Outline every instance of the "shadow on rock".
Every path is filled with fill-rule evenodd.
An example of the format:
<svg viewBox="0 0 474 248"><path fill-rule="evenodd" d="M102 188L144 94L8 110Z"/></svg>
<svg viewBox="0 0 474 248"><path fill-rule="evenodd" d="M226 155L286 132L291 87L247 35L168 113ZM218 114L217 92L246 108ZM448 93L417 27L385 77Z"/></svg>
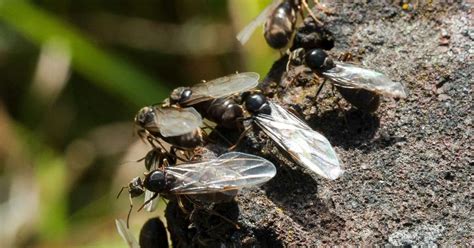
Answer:
<svg viewBox="0 0 474 248"><path fill-rule="evenodd" d="M272 202L278 206L292 219L308 231L326 233L325 229L333 229L342 228L344 224L341 219L330 211L332 207L331 203L321 200L318 196L318 184L316 180L304 172L300 169L292 169L287 166L281 166L278 170L277 176L264 186L268 197Z"/></svg>
<svg viewBox="0 0 474 248"><path fill-rule="evenodd" d="M170 201L165 211L165 215L168 222L174 225L168 225L168 229L170 233L173 247L231 247L240 244L240 239L234 237L237 230L237 222L240 214L238 204L234 201L208 205L200 207L196 207L188 213L184 213L181 207L174 201ZM188 202L185 205L187 209L192 204Z"/></svg>
<svg viewBox="0 0 474 248"><path fill-rule="evenodd" d="M338 108L323 113L319 116L312 117L308 122L309 125L316 130L324 134L330 141L332 145L346 148L356 148L366 141L373 138L380 126L380 118L374 114L366 113L354 108L347 111L345 111Z"/></svg>
<svg viewBox="0 0 474 248"><path fill-rule="evenodd" d="M262 247L285 247L281 240L277 240L277 236L273 229L262 228L258 228L260 229L255 229L254 232L256 238L255 242L252 243L254 244L245 244L245 242L241 245L245 246L243 247L248 246L252 247L258 244Z"/></svg>

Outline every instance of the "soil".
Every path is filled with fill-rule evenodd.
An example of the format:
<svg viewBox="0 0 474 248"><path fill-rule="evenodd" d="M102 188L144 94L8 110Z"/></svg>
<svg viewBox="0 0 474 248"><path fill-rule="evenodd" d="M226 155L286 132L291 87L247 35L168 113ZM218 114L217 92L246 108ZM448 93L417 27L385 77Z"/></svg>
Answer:
<svg viewBox="0 0 474 248"><path fill-rule="evenodd" d="M474 245L474 194L473 179L474 173L472 124L473 112L474 31L472 6L459 2L449 4L401 4L376 1L346 4L330 0L326 5L331 14L317 12L317 16L325 25L320 28L307 18L293 48L303 47L307 49L324 44L326 49L331 48L331 38L334 46L329 52L335 58L344 53L352 54L352 62L384 73L394 80L402 82L409 90L408 98L397 101L382 97L380 107L372 115L351 107L336 90L334 94L330 83L326 83L319 96L314 95L322 80L296 60L286 72L287 55L276 62L262 84L262 89L272 100L296 111L316 130L324 134L334 146L346 172L337 180L330 181L313 174L296 165L262 133L251 133L238 150L260 155L274 162L278 169L277 176L261 188L240 191L234 202L210 206L229 221L224 221L205 210L196 210L193 214L192 223L179 216L177 204L169 204L166 216L174 245L249 247L273 247L339 245L392 245L397 246ZM315 35L308 31L315 27L326 31L325 35Z"/></svg>

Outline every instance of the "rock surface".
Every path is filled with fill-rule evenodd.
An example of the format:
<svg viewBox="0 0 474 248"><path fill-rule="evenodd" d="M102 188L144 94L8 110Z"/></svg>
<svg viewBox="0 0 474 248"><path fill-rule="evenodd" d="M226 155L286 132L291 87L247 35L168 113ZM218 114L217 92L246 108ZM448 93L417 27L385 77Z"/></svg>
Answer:
<svg viewBox="0 0 474 248"><path fill-rule="evenodd" d="M302 65L293 65L285 72L287 56L276 62L264 82L263 87L267 93L274 95L273 100L300 113L314 129L324 134L334 146L344 166L345 174L335 181L329 181L308 172L294 164L261 133L252 135L238 149L258 154L274 162L278 168L278 175L260 189L245 190L239 193L233 207L215 207L216 211L239 224L240 229L235 229L231 223L220 223L217 229L209 230L213 223L202 223L203 217L190 227L175 218L176 205L170 204L167 211L168 224L175 234L181 232L182 244L207 245L278 247L296 246L345 245L474 245L474 196L473 177L474 173L472 124L473 112L474 31L472 6L464 3L440 4L399 5L376 1L346 4L330 0L326 5L332 15L321 13L317 15L325 24L324 28L334 35L334 47L329 52L333 57L349 51L353 56L353 61L386 74L394 80L403 82L409 90L409 98L397 101L383 97L380 108L372 115L353 109L343 99L337 104L340 94L332 95L330 84L326 84L316 100L315 93L320 80ZM180 223L178 228L172 223Z"/></svg>

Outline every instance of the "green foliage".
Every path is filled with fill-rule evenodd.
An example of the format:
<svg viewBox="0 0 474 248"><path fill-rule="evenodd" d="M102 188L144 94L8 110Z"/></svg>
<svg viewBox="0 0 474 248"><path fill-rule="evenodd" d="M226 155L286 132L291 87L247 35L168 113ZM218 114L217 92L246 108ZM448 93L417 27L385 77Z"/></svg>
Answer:
<svg viewBox="0 0 474 248"><path fill-rule="evenodd" d="M0 245L56 247L84 244L88 246L107 247L125 246L116 233L113 220L118 217L124 218L128 210L128 200L125 194L118 200L114 200L118 189L134 176L143 175L143 164L134 163L147 151L135 152L124 166L122 155L131 151L132 121L134 111L143 106L159 102L166 98L172 86L157 78L165 78L179 86L197 82L237 71L255 71L263 75L279 54L267 47L258 29L247 46L241 47L232 35L259 13L269 1L241 0L187 0L183 1L155 0L120 1L116 4L109 1L50 0L46 1L0 0L0 98L0 137L11 137L7 146L0 145L0 185L4 186L0 193L7 195L15 179L36 185L32 191L39 208L32 223L27 222L28 227L11 233L13 241L0 240ZM49 85L35 78L41 63L41 56L51 47L64 54L71 73L58 88L51 90ZM139 227L135 223L143 223L150 214L133 212L132 231L138 234ZM117 172L125 167L131 174L121 179ZM210 43L203 33L211 35L219 43ZM125 32L119 41L115 40L117 31ZM55 73L55 67L46 65L48 73ZM135 208L139 205L142 199L136 199ZM165 207L161 201L159 214ZM156 46L157 41L167 41ZM115 30L104 34L104 30ZM125 29L119 25L129 25ZM48 94L39 94L49 90Z"/></svg>
<svg viewBox="0 0 474 248"><path fill-rule="evenodd" d="M118 57L104 51L100 49L71 26L61 21L52 15L25 1L19 0L4 0L0 5L0 18L13 27L19 32L32 41L39 45L52 39L59 39L66 43L70 48L72 54L73 66L76 70L107 91L116 94L125 99L138 106L142 106L164 98L169 90L164 87L160 83L146 75L135 67Z"/></svg>

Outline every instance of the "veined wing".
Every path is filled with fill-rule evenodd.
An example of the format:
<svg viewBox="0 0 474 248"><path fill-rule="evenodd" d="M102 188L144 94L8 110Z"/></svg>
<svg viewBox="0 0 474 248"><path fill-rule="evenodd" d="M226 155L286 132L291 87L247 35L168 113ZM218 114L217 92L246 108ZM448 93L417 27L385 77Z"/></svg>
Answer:
<svg viewBox="0 0 474 248"><path fill-rule="evenodd" d="M166 168L166 172L174 176L175 180L170 191L179 194L201 194L221 192L240 189L246 187L257 186L262 184L274 177L276 173L276 169L274 165L266 159L253 155L237 152L231 152L222 155L216 159L203 162L186 164L181 164L177 166Z"/></svg>
<svg viewBox="0 0 474 248"><path fill-rule="evenodd" d="M119 234L126 243L127 243L128 247L133 248L140 248L140 247L136 239L131 232L127 227L125 221L124 221L121 219L116 219L115 221L117 230Z"/></svg>
<svg viewBox="0 0 474 248"><path fill-rule="evenodd" d="M155 107L155 122L157 125L158 129L162 136L166 137L183 135L192 132L201 126L203 121L201 116L193 107L187 108L161 107Z"/></svg>
<svg viewBox="0 0 474 248"><path fill-rule="evenodd" d="M157 207L158 203L159 195L153 200L149 201L155 194L155 193L145 189L145 192L144 203L148 202L144 207L144 209L148 212L153 212ZM152 156L155 158L150 158L154 160L152 161L150 166L147 170L148 172L153 171L159 169L159 165L157 160L155 159L158 155L156 154L156 150L155 149L148 152L146 156Z"/></svg>
<svg viewBox="0 0 474 248"><path fill-rule="evenodd" d="M363 89L375 92L382 95L397 98L407 98L407 89L399 82L395 82L393 81L383 74L372 70L362 68L355 65L339 62L335 62L335 67L323 72L323 74L333 81L335 85L345 88Z"/></svg>
<svg viewBox="0 0 474 248"><path fill-rule="evenodd" d="M145 193L144 202L146 202L149 201L146 205L145 204L144 209L148 212L152 212L156 210L158 203L159 196L157 196L154 200L148 201L153 197L155 193L148 190L145 190Z"/></svg>
<svg viewBox="0 0 474 248"><path fill-rule="evenodd" d="M243 45L247 42L255 30L258 26L263 25L268 17L278 5L279 3L280 5L281 0L275 0L270 4L253 20L238 33L236 37L239 42Z"/></svg>
<svg viewBox="0 0 474 248"><path fill-rule="evenodd" d="M336 154L333 148L327 139L321 134L311 129L307 124L291 113L275 103L269 102L271 109L271 115L267 115L261 114L256 117L256 124L274 141L284 150L288 152L297 163L326 178L333 180L337 179L343 172Z"/></svg>
<svg viewBox="0 0 474 248"><path fill-rule="evenodd" d="M210 99L214 98L218 98L228 96L237 93L246 91L255 88L258 84L259 74L254 72L243 72L229 75L198 84L191 87L192 92L192 96L186 103L192 102L193 104Z"/></svg>

